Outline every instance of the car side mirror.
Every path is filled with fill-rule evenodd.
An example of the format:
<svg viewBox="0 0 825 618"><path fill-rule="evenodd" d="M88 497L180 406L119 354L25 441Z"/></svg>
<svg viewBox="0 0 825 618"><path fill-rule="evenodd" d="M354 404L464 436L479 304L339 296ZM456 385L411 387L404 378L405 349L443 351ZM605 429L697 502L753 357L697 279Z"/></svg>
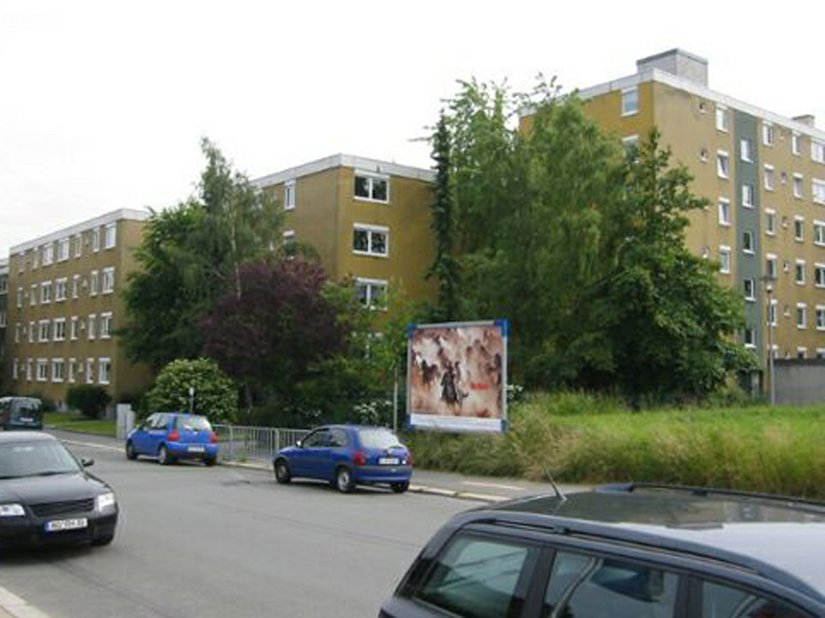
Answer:
<svg viewBox="0 0 825 618"><path fill-rule="evenodd" d="M84 468L93 466L94 464L94 459L92 458L83 457L82 459L81 457L81 463Z"/></svg>
<svg viewBox="0 0 825 618"><path fill-rule="evenodd" d="M303 441L301 440L299 440L296 442L296 446L299 448L303 448Z"/></svg>

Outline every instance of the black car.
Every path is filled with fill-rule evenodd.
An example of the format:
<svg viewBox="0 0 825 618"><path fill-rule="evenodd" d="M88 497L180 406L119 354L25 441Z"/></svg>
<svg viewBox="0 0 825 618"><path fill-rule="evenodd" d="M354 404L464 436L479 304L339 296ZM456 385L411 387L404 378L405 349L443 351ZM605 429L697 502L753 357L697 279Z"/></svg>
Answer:
<svg viewBox="0 0 825 618"><path fill-rule="evenodd" d="M585 618L790 618L825 616L825 504L788 498L700 488L632 484L605 487L580 494L533 497L469 511L456 516L438 532L420 554L380 613L383 618L439 616Z"/></svg>
<svg viewBox="0 0 825 618"><path fill-rule="evenodd" d="M113 491L107 484L86 472L85 468L93 464L91 459L78 461L62 443L51 435L31 432L0 433L0 547L30 546L89 542L94 545L106 545L113 540L118 517L118 508Z"/></svg>
<svg viewBox="0 0 825 618"><path fill-rule="evenodd" d="M0 425L4 430L17 429L36 429L41 430L43 427L43 419L42 404L40 399L28 397L4 397L0 399Z"/></svg>

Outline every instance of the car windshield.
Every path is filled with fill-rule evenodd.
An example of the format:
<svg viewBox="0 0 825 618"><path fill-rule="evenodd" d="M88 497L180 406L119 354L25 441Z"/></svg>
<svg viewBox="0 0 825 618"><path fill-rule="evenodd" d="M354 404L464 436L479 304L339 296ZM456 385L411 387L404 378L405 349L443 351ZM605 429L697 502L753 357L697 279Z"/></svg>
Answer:
<svg viewBox="0 0 825 618"><path fill-rule="evenodd" d="M385 429L361 429L359 432L360 442L364 448L386 449L395 446L401 446L400 442L398 438L392 431Z"/></svg>
<svg viewBox="0 0 825 618"><path fill-rule="evenodd" d="M75 473L80 471L79 464L63 445L56 441L44 441L4 444L0 446L0 478L4 479L58 474Z"/></svg>
<svg viewBox="0 0 825 618"><path fill-rule="evenodd" d="M178 417L176 423L176 428L184 430L197 431L211 431L212 429L208 420L204 417Z"/></svg>

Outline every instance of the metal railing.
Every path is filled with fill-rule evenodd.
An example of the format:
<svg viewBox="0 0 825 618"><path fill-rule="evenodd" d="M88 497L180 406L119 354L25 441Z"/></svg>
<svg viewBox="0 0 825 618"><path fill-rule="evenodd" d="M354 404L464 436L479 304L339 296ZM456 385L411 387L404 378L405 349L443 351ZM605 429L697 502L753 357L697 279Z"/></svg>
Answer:
<svg viewBox="0 0 825 618"><path fill-rule="evenodd" d="M217 432L221 448L221 456L224 460L237 461L264 462L271 461L275 453L280 449L294 444L308 434L309 430L283 428L277 428L216 424L212 427Z"/></svg>

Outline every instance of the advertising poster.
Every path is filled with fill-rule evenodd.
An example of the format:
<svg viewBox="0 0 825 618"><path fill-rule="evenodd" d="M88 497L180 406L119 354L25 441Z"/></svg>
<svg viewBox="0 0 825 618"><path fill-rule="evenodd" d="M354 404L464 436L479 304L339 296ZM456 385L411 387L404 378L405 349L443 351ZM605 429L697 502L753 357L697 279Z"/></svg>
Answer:
<svg viewBox="0 0 825 618"><path fill-rule="evenodd" d="M504 320L482 322L412 325L409 330L407 410L410 427L465 432L500 432L506 429L506 382L508 321Z"/></svg>

